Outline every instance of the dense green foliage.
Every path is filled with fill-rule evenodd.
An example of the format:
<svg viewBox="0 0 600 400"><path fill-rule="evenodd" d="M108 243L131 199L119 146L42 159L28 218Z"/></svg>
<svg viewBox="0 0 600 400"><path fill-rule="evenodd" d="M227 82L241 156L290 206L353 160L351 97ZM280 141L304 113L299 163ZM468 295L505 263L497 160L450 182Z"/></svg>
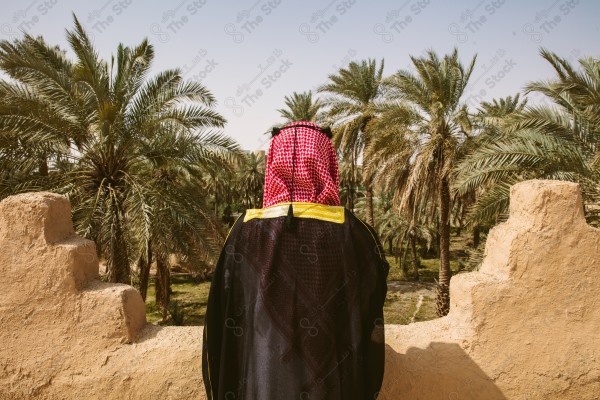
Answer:
<svg viewBox="0 0 600 400"><path fill-rule="evenodd" d="M67 195L72 205L76 232L96 242L99 259L106 263L109 281L137 284L145 299L152 265L156 268L155 291L162 318L182 318L179 307L170 305L170 268L177 263L200 279L209 277L229 227L243 209L261 207L265 164L264 152L243 152L235 141L222 133L226 120L214 110L215 97L201 82L186 81L177 67L150 75L155 49L146 39L133 48L119 44L109 61L102 58L75 16L74 27L66 32L72 58L64 50L29 34L0 42L0 70L5 78L0 80L0 199L22 191L47 190ZM507 216L509 186L533 178L566 180L581 183L588 222L598 225L600 193L600 60L588 56L574 64L544 48L539 53L555 69L552 78L526 83L523 92L484 102L471 109L463 97L477 58L463 64L456 49L442 57L430 49L422 57L410 57L412 69L401 69L384 77L384 62L371 59L352 62L327 77L315 96L311 91L286 95L278 112L284 123L303 120L331 126L339 156L340 194L343 204L375 227L405 279L423 280L423 263L439 259L436 312L443 316L449 309L448 284L459 254L461 267L476 268L481 258L486 230ZM470 237L460 252L450 251L451 232ZM529 94L541 94L546 101L534 104L526 99Z"/></svg>

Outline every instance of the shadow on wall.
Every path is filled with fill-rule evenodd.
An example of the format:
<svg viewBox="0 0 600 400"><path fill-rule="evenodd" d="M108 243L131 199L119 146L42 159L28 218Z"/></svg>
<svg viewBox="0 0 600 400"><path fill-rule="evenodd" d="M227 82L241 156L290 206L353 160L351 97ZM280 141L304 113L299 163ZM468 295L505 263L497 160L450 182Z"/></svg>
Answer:
<svg viewBox="0 0 600 400"><path fill-rule="evenodd" d="M506 400L507 398L495 384L457 343L432 342L424 349L410 346L405 354L396 352L392 346L386 344L386 356L385 375L394 374L403 374L403 378L397 381L400 385L393 387L392 393L387 393L390 385L382 387L378 400L397 400L400 392L404 399L424 400L435 399L462 400ZM395 380L391 377L384 377L384 382Z"/></svg>

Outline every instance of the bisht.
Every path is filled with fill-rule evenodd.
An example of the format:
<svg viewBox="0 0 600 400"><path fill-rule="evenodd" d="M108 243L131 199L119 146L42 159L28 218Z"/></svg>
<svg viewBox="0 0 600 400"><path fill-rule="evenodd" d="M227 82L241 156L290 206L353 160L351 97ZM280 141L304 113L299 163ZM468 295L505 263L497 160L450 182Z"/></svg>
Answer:
<svg viewBox="0 0 600 400"><path fill-rule="evenodd" d="M376 399L382 384L385 352L383 306L386 295L389 267L379 240L373 229L344 207L305 202L285 202L263 208L246 210L236 221L230 230L212 278L203 333L202 370L207 395L210 400L247 400L328 399L359 400ZM293 224L291 230L285 227L290 205L293 204Z"/></svg>

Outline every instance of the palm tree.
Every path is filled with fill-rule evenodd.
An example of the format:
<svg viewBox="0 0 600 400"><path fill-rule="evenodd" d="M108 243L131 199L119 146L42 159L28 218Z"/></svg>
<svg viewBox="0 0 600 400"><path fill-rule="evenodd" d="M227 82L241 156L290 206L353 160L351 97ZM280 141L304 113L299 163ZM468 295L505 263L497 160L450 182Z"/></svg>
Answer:
<svg viewBox="0 0 600 400"><path fill-rule="evenodd" d="M478 220L490 219L507 211L509 190L512 184L529 179L554 179L581 182L586 204L599 202L599 176L600 154L597 150L600 131L600 61L590 58L579 59L580 71L576 70L568 61L542 48L539 53L555 68L556 76L552 80L532 82L526 86L526 93L537 92L544 94L554 105L543 105L529 106L505 116L500 130L493 135L493 139L481 145L457 166L457 188L460 193L471 191L478 187L489 188L484 195L478 198L473 211L473 219Z"/></svg>
<svg viewBox="0 0 600 400"><path fill-rule="evenodd" d="M277 110L287 123L297 121L302 121L317 122L319 119L319 113L322 107L322 104L319 99L313 101L312 96L312 91L300 93L293 92L292 96L285 96L285 104L287 108Z"/></svg>
<svg viewBox="0 0 600 400"><path fill-rule="evenodd" d="M455 168L455 184L459 189L456 194L462 201L462 211L468 210L468 221L473 227L473 241L474 247L478 247L480 227L485 226L491 226L506 216L505 212L508 206L508 197L503 195L499 197L498 192L507 194L511 185L491 185L481 184L474 186L463 186L463 180L467 177L466 169L470 161L483 148L498 142L505 133L509 119L515 115L522 112L527 104L526 100L521 101L519 92L514 96L507 96L506 98L494 99L490 102L485 101L481 103L477 112L473 117L474 130L478 133L472 136L461 149L461 160Z"/></svg>
<svg viewBox="0 0 600 400"><path fill-rule="evenodd" d="M347 209L355 211L355 206L358 201L357 197L359 193L359 187L362 180L361 172L349 158L344 158L340 156L339 167L339 175L340 197L341 203L344 204Z"/></svg>
<svg viewBox="0 0 600 400"><path fill-rule="evenodd" d="M212 197L213 201L213 208L214 216L218 219L219 211L219 207L225 204L230 204L237 191L235 185L231 184L235 182L235 169L237 164L243 162L244 158L241 154L236 158L231 160L216 164L208 170L204 177L203 187L206 193Z"/></svg>
<svg viewBox="0 0 600 400"><path fill-rule="evenodd" d="M263 196L265 172L265 155L259 152L251 152L253 153L248 153L239 166L237 181L240 182L238 186L240 190L238 194L241 205L245 208L256 208L261 206Z"/></svg>
<svg viewBox="0 0 600 400"><path fill-rule="evenodd" d="M320 87L318 91L332 95L323 102L327 108L327 117L334 122L334 144L341 150L343 159L348 161L352 168L356 168L360 156L362 155L364 164L366 156L362 151L369 141L368 125L376 116L376 108L377 102L383 99L382 77L384 64L383 59L379 67L373 58L359 63L353 61L345 68L341 68L337 74L329 75L329 82ZM366 203L366 222L373 226L374 222L373 211L373 188L370 179L364 179ZM350 172L351 177L356 173Z"/></svg>
<svg viewBox="0 0 600 400"><path fill-rule="evenodd" d="M166 131L156 138L162 143L157 143L157 147L173 151L171 155L157 154L149 164L144 166L145 181L139 183L139 190L145 194L146 205L136 206L151 209L151 217L146 226L142 223L135 224L141 228L148 229L149 233L139 232L134 237L149 238L146 246L139 255L138 262L140 266L140 292L145 296L150 266L154 260L156 264L156 303L163 309L163 320L167 318L170 298L170 286L169 259L173 254L193 268L195 272L200 272L205 264L214 262L224 238L222 227L212 213L210 199L201 183L203 178L218 165L228 165L228 160L213 156L207 159L197 152L202 149L202 139L208 145L216 145L214 135L209 133L184 135L180 133ZM205 145L203 150L209 150Z"/></svg>
<svg viewBox="0 0 600 400"><path fill-rule="evenodd" d="M410 57L417 73L406 70L400 70L386 81L390 88L390 103L381 107L381 114L372 128L380 134L373 136L373 149L385 147L385 141L398 143L396 147L381 151L387 159L370 159L371 169L379 168L375 175L390 175L397 185L399 208L409 211L426 210L428 199L433 210L428 215L436 215L439 235L440 260L439 279L437 286L437 313L441 316L447 314L449 307L450 260L449 256L451 195L450 190L451 172L461 145L469 135L470 127L466 106L460 101L474 67L476 55L465 69L458 57L458 49L440 59L431 49L424 57ZM388 172L384 165L394 167Z"/></svg>
<svg viewBox="0 0 600 400"><path fill-rule="evenodd" d="M382 215L386 223L381 225L378 232L383 241L389 241L396 244L396 260L402 269L404 277L418 282L420 274L419 271L420 263L417 248L417 243L425 243L429 248L433 236L431 230L428 226L418 223L417 219L401 217L402 211L392 208ZM407 263L404 259L410 254L412 271L409 275Z"/></svg>
<svg viewBox="0 0 600 400"><path fill-rule="evenodd" d="M408 272L404 261L410 245L410 252L413 270L412 278L417 281L419 277L418 265L419 265L416 247L417 242L427 242L429 248L432 236L430 227L433 223L436 216L435 204L430 196L425 194L420 198L410 198L406 207L398 207L403 195L401 188L405 181L410 170L410 163L419 143L415 134L411 131L404 131L398 126L389 125L384 128L375 123L374 128L380 129L379 135L371 142L369 147L365 149L372 161L365 166L365 173L371 176L374 183L380 186L382 193L392 193L392 205L385 216L381 218L382 222L377 224L379 233L382 237L397 243L397 254L402 254L400 264L403 270L404 275L408 277ZM390 112L398 112L392 109L391 104L385 104L381 109L386 109ZM402 250L405 242L407 250ZM386 119L390 115L382 114Z"/></svg>
<svg viewBox="0 0 600 400"><path fill-rule="evenodd" d="M67 32L67 38L76 59L72 62L63 51L27 34L21 39L0 42L0 68L11 80L0 82L0 144L7 143L13 147L2 147L2 152L13 155L34 154L39 168L27 162L17 171L10 171L10 178L19 182L3 195L33 188L51 190L67 195L72 203L74 224L78 233L96 241L99 253L107 262L110 282L131 283L131 264L142 259L149 264L152 254L161 256L168 251L181 251L184 236L199 248L206 249L211 239L206 234L209 213L200 213L201 197L199 178L202 173L240 150L235 141L209 129L223 126L225 119L210 108L214 105L214 96L199 82L184 82L179 69L166 70L152 77L148 75L154 55L153 47L144 39L136 48L119 45L110 62L100 59L88 35L74 15L74 29ZM162 229L174 221L171 230ZM185 227L181 232L173 231Z"/></svg>
<svg viewBox="0 0 600 400"><path fill-rule="evenodd" d="M379 235L383 244L388 243L390 254L394 254L396 261L402 269L404 277L419 281L419 269L420 263L417 248L417 243L426 243L429 248L432 236L430 231L427 226L421 224L421 220L426 220L426 214L422 213L417 216L413 216L408 214L403 210L398 209L395 203L395 198L394 191L390 191L387 186L383 185L377 189L380 194L374 201L374 212L377 223L375 228ZM365 205L365 199L361 198L356 205L356 215L362 218L366 212ZM406 259L410 254L412 269L412 273L409 274ZM374 184L381 184L381 181L374 181ZM406 243L406 249L403 248ZM396 250L394 253L394 244Z"/></svg>

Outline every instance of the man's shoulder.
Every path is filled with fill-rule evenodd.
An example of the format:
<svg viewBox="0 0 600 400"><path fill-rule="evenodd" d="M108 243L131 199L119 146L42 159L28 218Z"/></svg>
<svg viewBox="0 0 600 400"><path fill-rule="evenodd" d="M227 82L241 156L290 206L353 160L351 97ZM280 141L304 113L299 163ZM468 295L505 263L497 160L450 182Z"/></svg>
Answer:
<svg viewBox="0 0 600 400"><path fill-rule="evenodd" d="M351 210L345 208L346 212L346 221L350 224L349 228L354 236L355 235L362 237L363 240L370 242L374 246L375 252L383 262L388 263L385 257L385 253L380 241L379 236L376 231L372 226L362 219L354 214Z"/></svg>
<svg viewBox="0 0 600 400"><path fill-rule="evenodd" d="M362 219L354 214L355 213L344 207L345 213L345 218L348 222L350 224L356 227L357 229L364 230L364 232L377 237L376 231L372 226Z"/></svg>

